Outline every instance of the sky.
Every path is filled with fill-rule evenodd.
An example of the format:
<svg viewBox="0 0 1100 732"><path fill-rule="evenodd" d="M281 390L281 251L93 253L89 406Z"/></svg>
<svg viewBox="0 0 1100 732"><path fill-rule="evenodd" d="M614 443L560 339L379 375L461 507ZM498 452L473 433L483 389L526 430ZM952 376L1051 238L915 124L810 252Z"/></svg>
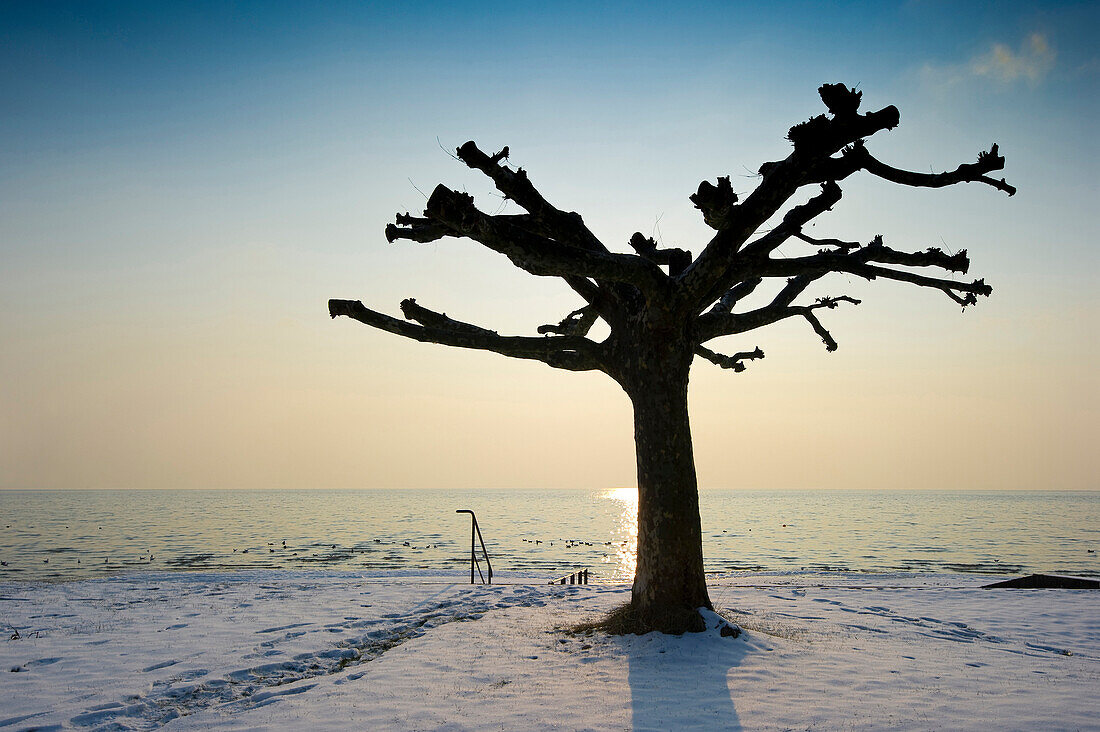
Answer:
<svg viewBox="0 0 1100 732"><path fill-rule="evenodd" d="M326 314L328 298L356 299L395 316L403 297L504 333L529 334L581 305L561 281L522 274L502 257L466 240L387 244L382 231L395 212L418 211L437 182L472 193L484 211L516 211L448 152L471 138L487 151L506 146L551 203L576 212L617 252L636 230L699 254L709 232L688 199L702 180L730 174L740 194L751 192L759 164L788 155L788 127L824 111L815 89L827 81L859 86L866 110L897 105L902 124L867 143L880 160L915 170L951 169L998 142L1016 197L977 184L919 191L865 176L844 182L845 199L815 224L814 235L866 241L879 232L896 249L968 249L972 273L993 285L993 296L964 311L934 290L834 276L816 294L851 294L864 302L822 317L841 348L830 354L804 322L782 323L720 344L728 352L760 346L768 356L738 375L697 361L689 395L698 475L703 489L1097 489L1098 453L1096 193L1100 7L1090 2L986 3L912 1L899 3L559 3L1 2L0 28L0 488L613 488L635 484L630 404L617 384L600 373L571 373L491 354L416 343ZM783 256L808 253L788 243Z"/></svg>

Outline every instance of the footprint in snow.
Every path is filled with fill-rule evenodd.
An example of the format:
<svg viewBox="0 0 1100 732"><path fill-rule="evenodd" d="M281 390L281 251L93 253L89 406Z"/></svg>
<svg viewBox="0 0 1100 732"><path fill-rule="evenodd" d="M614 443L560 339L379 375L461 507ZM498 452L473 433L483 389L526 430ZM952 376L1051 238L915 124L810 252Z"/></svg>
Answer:
<svg viewBox="0 0 1100 732"><path fill-rule="evenodd" d="M311 623L296 623L280 626L270 627L256 631L257 634L270 633L311 625Z"/></svg>
<svg viewBox="0 0 1100 732"><path fill-rule="evenodd" d="M38 666L50 665L59 661L64 660L60 657L47 657L49 658L35 659L24 664L24 667L31 668Z"/></svg>
<svg viewBox="0 0 1100 732"><path fill-rule="evenodd" d="M47 713L45 712L35 712L33 713L4 719L0 719L0 727L5 727L37 717ZM25 729L39 729L43 730L56 729L61 729L58 727L31 727Z"/></svg>

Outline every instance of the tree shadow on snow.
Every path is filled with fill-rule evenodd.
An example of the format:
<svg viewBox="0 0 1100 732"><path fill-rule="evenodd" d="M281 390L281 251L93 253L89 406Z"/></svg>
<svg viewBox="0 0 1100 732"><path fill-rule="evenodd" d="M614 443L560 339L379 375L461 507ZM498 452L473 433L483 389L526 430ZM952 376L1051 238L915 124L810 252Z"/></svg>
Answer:
<svg viewBox="0 0 1100 732"><path fill-rule="evenodd" d="M727 682L728 671L740 664L751 648L743 637L738 639L720 637L711 633L689 633L679 637L650 633L643 636L628 637L625 649L628 662L628 682L631 690L633 727L634 731L685 729L732 730L742 729Z"/></svg>

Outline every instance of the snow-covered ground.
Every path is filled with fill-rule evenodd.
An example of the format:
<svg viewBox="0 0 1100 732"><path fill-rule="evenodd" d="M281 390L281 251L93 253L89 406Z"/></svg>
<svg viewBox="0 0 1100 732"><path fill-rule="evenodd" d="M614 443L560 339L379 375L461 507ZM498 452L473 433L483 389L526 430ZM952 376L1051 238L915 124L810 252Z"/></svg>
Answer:
<svg viewBox="0 0 1100 732"><path fill-rule="evenodd" d="M212 575L154 574L48 585L0 585L0 730L48 729L509 730L859 729L1040 730L1100 729L1100 591L978 589L988 578L957 575L746 575L713 582L714 604L746 629L738 639L720 637L716 630L681 637L572 635L563 629L628 599L628 585L553 586L532 582L473 587L460 579L268 572Z"/></svg>

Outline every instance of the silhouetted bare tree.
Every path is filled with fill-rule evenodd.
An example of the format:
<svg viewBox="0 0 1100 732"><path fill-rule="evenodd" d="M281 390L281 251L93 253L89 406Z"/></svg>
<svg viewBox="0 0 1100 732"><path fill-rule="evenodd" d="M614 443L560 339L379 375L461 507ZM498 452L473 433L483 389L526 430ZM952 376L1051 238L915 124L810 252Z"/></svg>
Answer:
<svg viewBox="0 0 1100 732"><path fill-rule="evenodd" d="M783 160L762 164L756 188L740 201L727 176L701 183L690 199L716 233L694 260L687 250L658 247L656 241L637 232L628 240L634 254L614 253L587 228L579 214L558 209L545 200L522 169L507 166L508 147L490 156L469 141L457 149L458 159L489 177L501 194L527 213L490 216L477 208L471 196L440 185L432 192L422 216L400 214L386 229L387 241L431 242L447 236L469 238L508 257L514 265L534 275L562 278L585 303L557 323L538 327L539 336L509 336L435 312L408 298L401 303L404 320L366 308L360 301L330 300L330 316L347 316L374 327L419 341L490 351L517 358L538 360L558 369L603 371L623 388L633 404L638 476L638 556L631 603L632 629L674 632L702 629L696 608L711 606L704 577L697 486L687 406L688 371L696 356L736 372L765 354L758 348L725 356L703 345L719 337L740 334L792 317L805 319L831 352L838 346L818 316L823 310L860 302L844 294L795 304L810 284L832 273L893 280L938 290L964 307L992 291L982 279L966 282L921 273L928 268L966 274L970 263L965 250L950 255L935 247L914 253L892 249L877 235L866 244L807 235L804 227L842 199L841 181L860 171L909 187L941 187L966 182L982 182L1012 195L1016 189L988 174L1005 166L995 144L973 162L943 173L908 172L879 161L866 148L863 139L899 124L896 107L860 114L861 93L839 84L825 84L818 91L829 113L792 127L787 134L794 150ZM777 282L777 292L765 305L744 309L738 304L768 281ZM776 248L791 240L805 242L814 252L801 256L771 257ZM770 228L763 228L805 186L818 186L813 196L789 208ZM605 321L611 332L600 342L587 336L597 319Z"/></svg>

